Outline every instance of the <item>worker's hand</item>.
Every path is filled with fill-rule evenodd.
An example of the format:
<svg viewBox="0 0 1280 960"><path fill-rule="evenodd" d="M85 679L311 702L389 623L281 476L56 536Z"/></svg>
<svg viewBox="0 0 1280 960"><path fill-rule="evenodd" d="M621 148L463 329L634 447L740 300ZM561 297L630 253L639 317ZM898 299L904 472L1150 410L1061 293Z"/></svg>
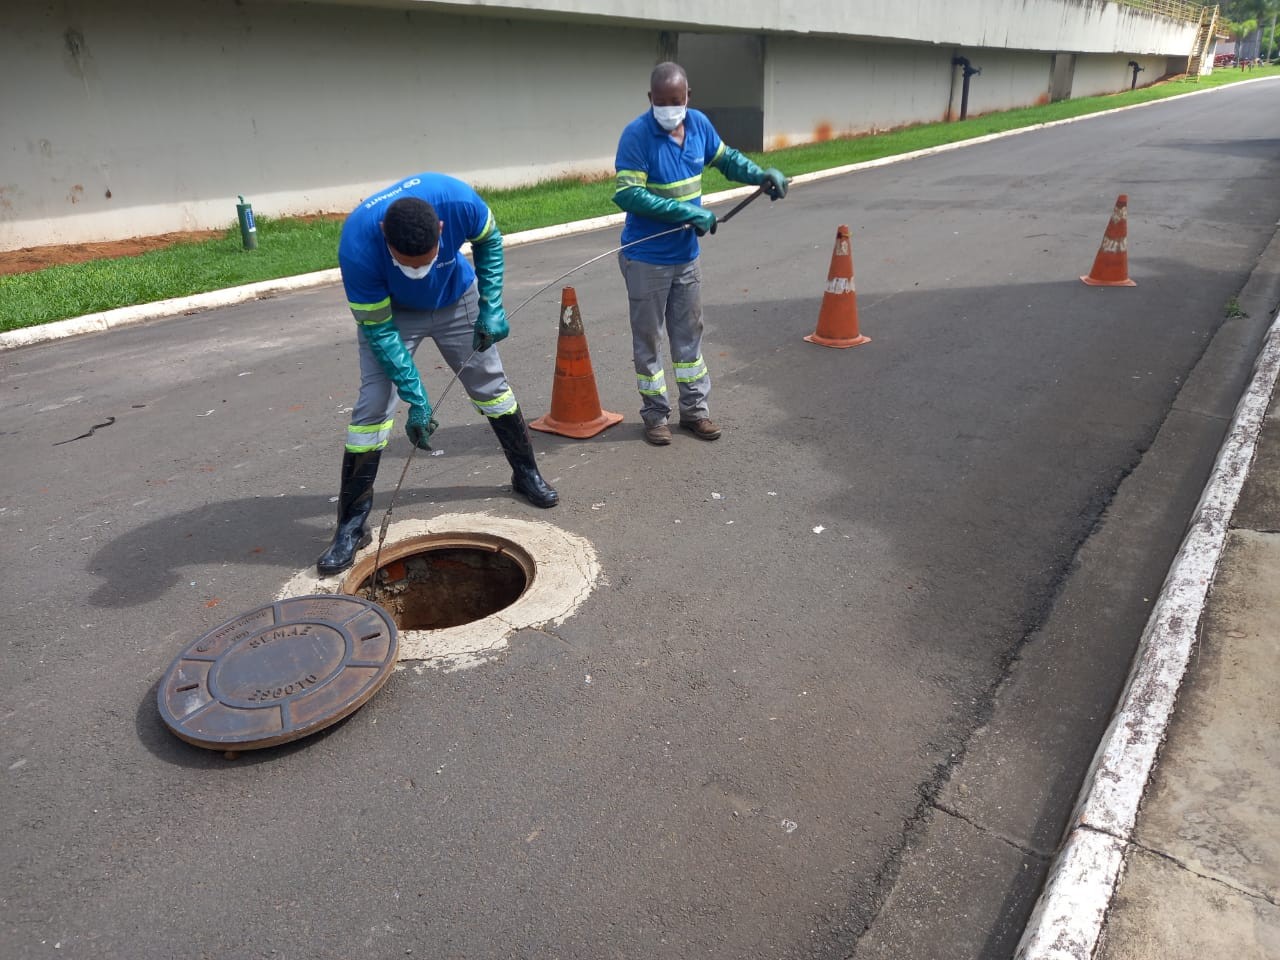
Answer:
<svg viewBox="0 0 1280 960"><path fill-rule="evenodd" d="M710 210L696 206L689 216L688 222L693 226L698 236L703 236L708 233L715 234L717 223L716 215Z"/></svg>
<svg viewBox="0 0 1280 960"><path fill-rule="evenodd" d="M502 307L492 307L482 302L473 333L473 349L482 352L509 336L509 325L505 311Z"/></svg>
<svg viewBox="0 0 1280 960"><path fill-rule="evenodd" d="M430 406L411 405L409 409L409 413L405 428L406 433L409 439L416 447L426 450L430 450L429 440L432 434L438 427L438 422L431 417L431 410Z"/></svg>
<svg viewBox="0 0 1280 960"><path fill-rule="evenodd" d="M778 169L770 168L764 171L761 183L764 192L773 200L781 199L786 197L789 185L789 181Z"/></svg>

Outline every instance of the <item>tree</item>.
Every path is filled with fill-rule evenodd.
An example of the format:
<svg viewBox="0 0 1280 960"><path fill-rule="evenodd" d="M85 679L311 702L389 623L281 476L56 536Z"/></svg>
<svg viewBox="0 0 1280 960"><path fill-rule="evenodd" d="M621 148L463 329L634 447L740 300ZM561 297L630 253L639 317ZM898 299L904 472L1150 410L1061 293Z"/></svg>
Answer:
<svg viewBox="0 0 1280 960"><path fill-rule="evenodd" d="M1280 0L1230 0L1221 4L1220 14L1223 20L1235 23L1241 23L1250 19L1259 22L1269 22L1274 14L1280 13Z"/></svg>
<svg viewBox="0 0 1280 960"><path fill-rule="evenodd" d="M1274 48L1276 41L1276 22L1280 12L1280 0L1229 0L1221 5L1221 30L1240 42L1248 38L1261 28L1259 54L1269 56Z"/></svg>

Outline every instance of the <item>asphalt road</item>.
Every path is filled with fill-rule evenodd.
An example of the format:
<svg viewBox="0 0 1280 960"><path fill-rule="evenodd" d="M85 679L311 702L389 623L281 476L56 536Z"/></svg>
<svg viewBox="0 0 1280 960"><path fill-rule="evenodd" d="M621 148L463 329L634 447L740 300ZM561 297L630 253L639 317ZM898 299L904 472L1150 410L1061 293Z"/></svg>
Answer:
<svg viewBox="0 0 1280 960"><path fill-rule="evenodd" d="M558 958L940 956L1001 956L1011 951L1143 623L1200 489L1267 317L1225 318L1280 219L1280 84L1266 81L801 186L784 203L757 202L704 244L706 347L724 439L651 448L640 440L621 277L609 260L575 277L603 402L628 420L589 442L539 437L544 474L559 487L563 505L547 514L510 499L498 444L459 394L440 410L442 456L417 461L395 515L467 511L547 520L592 541L608 579L562 627L520 633L503 656L469 671L402 670L355 716L315 739L229 761L172 738L154 709L155 683L182 646L224 618L267 601L328 542L344 424L357 382L350 319L337 286L0 354L3 578L3 890L0 949L5 957ZM534 416L549 404L558 309L553 291L519 314L502 352L522 406ZM851 224L861 322L872 343L847 352L809 345L838 223ZM613 230L509 251L507 303L618 241ZM975 793L947 781L955 769L990 784L1034 754L1045 768L1027 825L985 829L1003 853L982 858L950 831L1011 817L1018 785ZM1131 290L1082 285L1118 193L1129 194ZM1234 339L1212 377L1222 409L1187 414L1185 429L1164 432L1185 384L1227 331ZM1108 596L1074 604L1072 632L1106 654L1036 644L1083 565ZM1142 472L1159 441L1159 499L1115 512L1123 481ZM1047 705L991 737L1009 690ZM1017 666L1038 649L1053 652L1050 684L1028 691ZM379 483L379 516L409 448L398 432ZM433 396L447 379L426 347L422 367ZM963 901L963 923L936 913L946 899ZM57 447L111 415L115 424Z"/></svg>

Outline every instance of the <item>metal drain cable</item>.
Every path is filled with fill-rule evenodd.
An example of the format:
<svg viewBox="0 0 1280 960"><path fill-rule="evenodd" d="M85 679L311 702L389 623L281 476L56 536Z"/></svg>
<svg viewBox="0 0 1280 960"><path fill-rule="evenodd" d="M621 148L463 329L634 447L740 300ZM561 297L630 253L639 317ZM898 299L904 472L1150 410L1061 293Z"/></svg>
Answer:
<svg viewBox="0 0 1280 960"><path fill-rule="evenodd" d="M380 558L395 503L413 460L419 448L416 444L412 444L410 453L405 462L380 525L379 534L374 566L370 578L368 598L371 602L376 602L376 593L378 577L381 570ZM432 409L432 414L439 410L452 387L458 380L461 372L480 351L474 348L471 353L459 366L444 388ZM470 313L467 309L467 318L470 323Z"/></svg>
<svg viewBox="0 0 1280 960"><path fill-rule="evenodd" d="M548 289L580 270L631 247L694 228L688 224L682 224L668 230L620 245L579 264L540 287L506 315L509 319L513 317ZM373 570L370 577L368 599L375 603L381 555L393 510L410 467L419 448L414 443L406 460L381 522ZM464 369L481 350L475 349L459 366L442 391L432 410L433 414L440 409L446 397ZM758 188L723 217L718 219L717 224L726 222L762 194L763 188ZM470 323L470 313L467 307L467 318Z"/></svg>

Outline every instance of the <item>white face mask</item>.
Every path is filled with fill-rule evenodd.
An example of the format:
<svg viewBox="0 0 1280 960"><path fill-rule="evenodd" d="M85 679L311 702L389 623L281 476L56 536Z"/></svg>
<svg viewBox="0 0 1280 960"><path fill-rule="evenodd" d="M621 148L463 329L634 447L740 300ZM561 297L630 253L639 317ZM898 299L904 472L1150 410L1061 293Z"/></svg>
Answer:
<svg viewBox="0 0 1280 960"><path fill-rule="evenodd" d="M676 106L652 106L652 112L655 119L662 128L669 132L675 130L685 119L688 104Z"/></svg>
<svg viewBox="0 0 1280 960"><path fill-rule="evenodd" d="M405 276L412 280L419 280L425 278L429 273L438 258L438 254L430 262L424 265L416 267L407 266L395 259L394 254L392 257L393 262Z"/></svg>

